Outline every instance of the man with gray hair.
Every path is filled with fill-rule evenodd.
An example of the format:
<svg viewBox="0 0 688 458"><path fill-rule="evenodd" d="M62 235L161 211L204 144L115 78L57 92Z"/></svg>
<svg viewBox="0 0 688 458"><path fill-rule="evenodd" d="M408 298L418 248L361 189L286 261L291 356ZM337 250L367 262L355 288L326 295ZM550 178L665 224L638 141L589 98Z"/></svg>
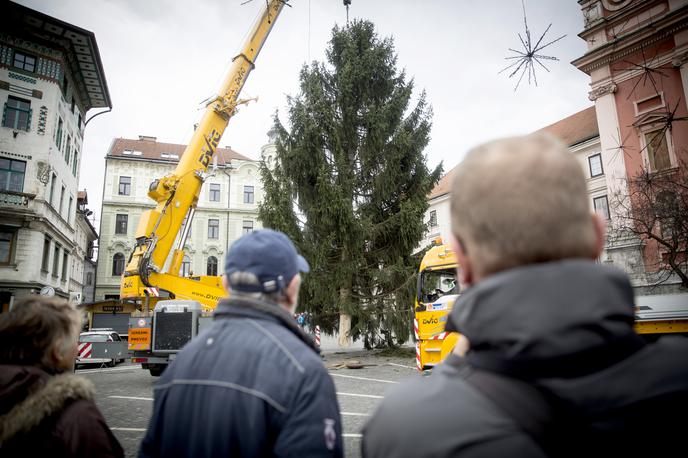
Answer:
<svg viewBox="0 0 688 458"><path fill-rule="evenodd" d="M683 412L688 405L688 338L667 336L649 344L634 332L633 290L625 273L596 263L604 244L604 221L590 210L585 178L577 159L558 141L544 134L493 141L471 151L459 166L453 184L451 199L453 247L458 259L460 282L467 287L454 304L445 329L462 334L452 354L426 378L417 378L390 391L364 430L362 450L366 457L458 456L462 457L625 456L675 456L679 440L683 424L667 412Z"/></svg>
<svg viewBox="0 0 688 458"><path fill-rule="evenodd" d="M334 385L311 338L304 334L293 318L301 282L300 272L308 273L309 265L284 233L266 229L246 234L232 245L225 259L225 270L222 281L230 297L219 301L212 326L184 347L156 385L154 409L146 436L141 445L140 456L191 457L239 456L251 457L266 456L343 457L340 416Z"/></svg>

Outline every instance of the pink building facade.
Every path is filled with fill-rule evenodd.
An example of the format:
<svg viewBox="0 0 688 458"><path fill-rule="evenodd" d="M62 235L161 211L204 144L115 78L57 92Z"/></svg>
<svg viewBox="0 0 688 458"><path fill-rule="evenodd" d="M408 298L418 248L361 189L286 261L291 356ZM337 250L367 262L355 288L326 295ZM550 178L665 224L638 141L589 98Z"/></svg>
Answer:
<svg viewBox="0 0 688 458"><path fill-rule="evenodd" d="M591 77L590 100L594 101L599 130L604 170L610 194L628 195L627 180L645 171L655 174L669 174L688 164L688 110L686 102L688 98L688 0L579 0L584 18L584 30L578 35L588 43L587 53L572 63ZM662 269L662 249L654 241L640 238L615 241L617 246L608 247L609 251L615 253L615 264L626 264L626 270L633 270L638 281L637 287L652 287ZM661 292L676 292L678 287L674 279L663 283ZM611 208L612 222L623 208Z"/></svg>

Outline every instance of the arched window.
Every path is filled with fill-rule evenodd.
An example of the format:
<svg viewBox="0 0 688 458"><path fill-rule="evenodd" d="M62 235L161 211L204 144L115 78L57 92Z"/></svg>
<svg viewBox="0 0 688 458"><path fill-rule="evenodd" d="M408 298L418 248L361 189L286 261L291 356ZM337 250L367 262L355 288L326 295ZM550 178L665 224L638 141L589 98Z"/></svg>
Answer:
<svg viewBox="0 0 688 458"><path fill-rule="evenodd" d="M207 261L207 275L210 276L217 276L218 274L218 261L216 257L212 256L210 256Z"/></svg>
<svg viewBox="0 0 688 458"><path fill-rule="evenodd" d="M187 277L189 274L191 269L191 263L190 259L188 255L185 255L182 262L180 271L179 275L183 277Z"/></svg>
<svg viewBox="0 0 688 458"><path fill-rule="evenodd" d="M123 254L121 253L116 253L113 258L113 262L112 273L113 276L121 276L124 270L125 259Z"/></svg>

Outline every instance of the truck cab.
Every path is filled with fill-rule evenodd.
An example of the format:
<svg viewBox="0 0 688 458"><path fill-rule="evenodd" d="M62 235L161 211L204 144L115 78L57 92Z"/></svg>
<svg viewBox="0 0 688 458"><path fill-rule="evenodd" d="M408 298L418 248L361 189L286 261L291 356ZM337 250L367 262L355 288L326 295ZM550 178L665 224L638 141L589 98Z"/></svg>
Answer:
<svg viewBox="0 0 688 458"><path fill-rule="evenodd" d="M456 299L460 293L460 288L457 275L458 264L454 253L448 245L444 244L438 239L433 247L424 255L419 268L414 313L414 331L417 342L416 347L416 362L419 370L430 368L439 363L443 357L442 349L449 334L444 331L447 317Z"/></svg>

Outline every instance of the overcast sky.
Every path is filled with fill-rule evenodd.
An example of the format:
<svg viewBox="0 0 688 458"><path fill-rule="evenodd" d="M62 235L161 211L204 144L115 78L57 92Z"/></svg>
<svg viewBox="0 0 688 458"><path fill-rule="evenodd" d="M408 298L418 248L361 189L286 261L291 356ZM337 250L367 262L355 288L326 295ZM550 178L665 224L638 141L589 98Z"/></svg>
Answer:
<svg viewBox="0 0 688 458"><path fill-rule="evenodd" d="M546 63L552 73L537 68L538 88L524 80L514 93L516 79L497 73L509 62L503 59L512 54L507 48L521 48L517 33L524 30L521 0L352 0L349 17L372 20L381 36L393 36L399 63L415 81L416 94L424 88L434 112L430 144L425 151L431 167L443 160L445 173L458 163L469 148L494 137L532 132L593 104L587 99L590 78L569 63L585 52L585 42L576 35L583 29L582 13L576 0L524 0L533 41L552 23L545 40L568 36L544 50L544 54L558 57L561 61ZM99 219L106 153L114 137L136 138L140 135L154 136L163 142L184 143L190 141L194 123L201 116L202 101L213 95L265 1L257 0L241 6L242 0L18 0L22 4L95 33L113 105L113 111L94 119L86 128L79 188L88 190L90 207ZM346 12L341 0L291 0L292 8L285 8L272 31L243 90L242 97L260 96L259 102L243 107L231 121L220 144L258 160L275 109L284 114L287 95L298 94L298 72L306 62L323 59L333 25L346 23Z"/></svg>

